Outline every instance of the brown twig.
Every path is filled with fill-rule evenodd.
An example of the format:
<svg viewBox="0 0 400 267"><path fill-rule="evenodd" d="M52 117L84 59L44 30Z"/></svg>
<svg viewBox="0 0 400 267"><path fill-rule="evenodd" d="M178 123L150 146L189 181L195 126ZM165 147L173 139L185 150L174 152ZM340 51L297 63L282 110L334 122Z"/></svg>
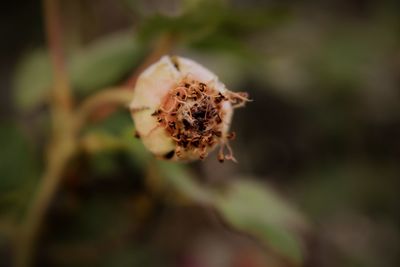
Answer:
<svg viewBox="0 0 400 267"><path fill-rule="evenodd" d="M49 205L60 184L63 172L70 158L74 155L76 147L72 125L72 115L71 110L73 101L66 71L62 41L62 37L61 24L59 10L59 2L56 0L43 0L44 13L47 38L52 65L54 81L50 104L52 124L52 134L48 149L46 169L39 183L38 188L19 233L20 237L16 249L15 265L18 267L27 267L32 265L37 238L40 232L42 223Z"/></svg>
<svg viewBox="0 0 400 267"><path fill-rule="evenodd" d="M44 13L45 19L46 34L52 66L53 73L54 79L54 93L55 101L61 109L70 109L72 105L72 97L67 75L66 68L64 53L62 42L62 33L63 35L61 24L59 2L58 0L43 0Z"/></svg>
<svg viewBox="0 0 400 267"><path fill-rule="evenodd" d="M99 92L85 100L75 113L72 111L73 99L66 70L62 38L59 2L58 0L43 0L46 31L49 50L54 74L53 97L50 102L51 114L53 128L52 137L49 143L46 169L38 186L37 192L33 200L19 234L19 238L16 250L15 265L18 267L28 267L32 265L36 242L40 232L42 224L50 203L56 192L62 179L63 173L69 161L75 154L79 145L78 138L78 133L91 114L95 113L98 107L111 104L116 105L127 104L131 97L131 92L126 90L116 89L111 89ZM125 87L132 88L135 84L140 73L164 54L170 50L173 44L173 39L171 35L167 34L161 37L152 53L149 55L140 67L138 67L126 83ZM108 115L112 113L115 109L109 110Z"/></svg>
<svg viewBox="0 0 400 267"><path fill-rule="evenodd" d="M103 106L113 105L118 106L124 105L127 107L129 102L132 98L132 92L127 90L122 89L122 87L115 88L111 88L102 90L94 95L85 100L80 106L75 113L75 127L76 131L82 128L85 123L89 118L93 114L94 114L97 109Z"/></svg>

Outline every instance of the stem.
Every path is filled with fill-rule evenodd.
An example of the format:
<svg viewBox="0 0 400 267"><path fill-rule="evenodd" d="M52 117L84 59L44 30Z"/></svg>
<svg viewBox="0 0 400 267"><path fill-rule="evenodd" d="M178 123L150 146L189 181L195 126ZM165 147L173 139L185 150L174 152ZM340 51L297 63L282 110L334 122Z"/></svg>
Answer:
<svg viewBox="0 0 400 267"><path fill-rule="evenodd" d="M72 127L71 109L73 101L66 71L62 42L62 35L59 8L59 2L56 0L43 0L44 13L47 38L54 76L53 97L50 104L52 124L52 134L48 149L47 166L42 178L39 183L37 192L28 211L25 220L21 226L19 243L16 249L16 254L15 263L17 267L27 267L32 265L36 242L40 232L42 223L50 203L56 193L61 180L63 172L68 162L75 152L76 148L75 133Z"/></svg>
<svg viewBox="0 0 400 267"><path fill-rule="evenodd" d="M54 75L53 97L50 104L53 129L52 130L52 138L49 144L48 151L47 166L39 185L37 193L27 213L27 217L21 227L19 243L16 249L16 257L15 262L17 267L28 267L32 265L36 242L40 232L42 224L50 203L58 189L59 185L62 180L62 175L69 161L75 154L78 147L77 136L79 131L90 116L99 106L107 104L128 104L131 98L131 90L109 89L101 92L91 97L83 103L76 113L72 112L73 99L66 70L63 47L60 15L59 0L43 0L46 31L48 44ZM173 44L173 38L169 33L161 38L152 52L126 83L126 87L133 87L140 73L151 64L164 54L170 50Z"/></svg>
<svg viewBox="0 0 400 267"><path fill-rule="evenodd" d="M59 108L59 109L70 110L72 103L72 98L66 70L66 66L64 57L64 53L62 43L62 31L60 15L59 0L43 0L44 13L45 19L46 34L50 55L54 77L54 90L53 94L55 98L54 100Z"/></svg>
<svg viewBox="0 0 400 267"><path fill-rule="evenodd" d="M111 88L102 90L94 95L90 97L82 103L76 112L74 117L75 121L75 127L76 131L79 131L92 114L99 108L105 105L128 105L132 98L132 92L127 90L123 90L120 86L120 88Z"/></svg>

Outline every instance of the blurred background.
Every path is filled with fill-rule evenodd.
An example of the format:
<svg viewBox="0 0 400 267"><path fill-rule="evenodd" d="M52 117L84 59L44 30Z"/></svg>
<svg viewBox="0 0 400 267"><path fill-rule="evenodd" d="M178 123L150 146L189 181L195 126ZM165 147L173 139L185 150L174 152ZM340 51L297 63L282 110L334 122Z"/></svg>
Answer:
<svg viewBox="0 0 400 267"><path fill-rule="evenodd" d="M134 127L127 109L119 109L108 116L97 115L84 130L81 151L69 162L60 186L47 211L35 244L34 266L175 266L180 267L343 266L400 266L400 201L400 5L398 1L348 0L301 1L255 0L118 0L70 0L60 2L62 12L63 44L67 54L68 72L77 102L107 87L123 84L165 36L173 36L168 53L194 59L217 74L231 91L248 91L254 101L236 111L232 128L238 134L232 145L239 163L219 163L214 153L202 162L175 164L154 160L133 136ZM13 266L18 234L37 190L46 162L44 154L50 137L49 90L52 84L52 72L46 43L42 4L38 1L15 0L2 3L0 22L0 103L0 267Z"/></svg>

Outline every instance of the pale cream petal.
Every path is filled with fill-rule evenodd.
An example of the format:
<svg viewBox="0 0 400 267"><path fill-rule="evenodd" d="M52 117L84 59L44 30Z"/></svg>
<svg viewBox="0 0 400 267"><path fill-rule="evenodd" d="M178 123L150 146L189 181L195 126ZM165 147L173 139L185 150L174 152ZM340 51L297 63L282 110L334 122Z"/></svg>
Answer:
<svg viewBox="0 0 400 267"><path fill-rule="evenodd" d="M189 59L180 57L175 58L177 59L178 67L180 72L183 77L187 76L194 79L204 83L208 83L209 82L218 80L218 79L212 72L205 68L201 65Z"/></svg>
<svg viewBox="0 0 400 267"><path fill-rule="evenodd" d="M171 151L175 150L175 144L172 139L168 136L164 128L160 127L154 129L149 135L142 138L143 142L147 149L148 149L154 154L158 156L162 156L170 152Z"/></svg>
<svg viewBox="0 0 400 267"><path fill-rule="evenodd" d="M156 109L160 105L161 101L171 88L174 87L181 76L177 69L176 69L171 61L169 56L163 56L160 60L152 65L148 68L139 76L134 90L133 99L130 105L131 108L140 108L144 107L152 109Z"/></svg>
<svg viewBox="0 0 400 267"><path fill-rule="evenodd" d="M160 60L149 67L139 76L133 94L133 99L130 106L135 124L136 130L141 136L149 135L150 131L154 129L158 124L155 118L151 114L159 107L162 100L168 92L176 83L180 76L173 64L168 56L163 56ZM166 136L164 141L170 142Z"/></svg>

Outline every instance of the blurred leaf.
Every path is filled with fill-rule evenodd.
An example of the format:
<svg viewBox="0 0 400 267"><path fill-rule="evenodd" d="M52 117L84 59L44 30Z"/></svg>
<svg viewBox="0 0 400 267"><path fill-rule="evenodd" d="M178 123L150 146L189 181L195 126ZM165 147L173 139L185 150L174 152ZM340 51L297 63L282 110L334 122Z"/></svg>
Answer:
<svg viewBox="0 0 400 267"><path fill-rule="evenodd" d="M122 0L122 3L131 11L132 11L134 16L140 20L142 20L151 15L158 13L165 15L172 16L179 14L182 10L182 0L157 1L153 1L131 0Z"/></svg>
<svg viewBox="0 0 400 267"><path fill-rule="evenodd" d="M252 51L244 45L246 41L245 37L281 21L288 15L286 11L273 8L246 9L246 10L232 8L225 4L224 1L212 1L204 0L202 1L187 1L185 11L182 15L172 17L159 14L154 15L143 21L139 31L139 38L146 41L156 37L165 32L173 33L186 43L195 47L209 50L230 51L234 53L239 51L243 54L243 50L248 52Z"/></svg>
<svg viewBox="0 0 400 267"><path fill-rule="evenodd" d="M210 204L213 199L212 191L206 187L202 186L195 181L193 176L188 169L188 168L183 165L178 163L174 163L163 161L157 161L156 164L162 178L167 179L169 185L173 187L174 190L179 192L186 198L201 204Z"/></svg>
<svg viewBox="0 0 400 267"><path fill-rule="evenodd" d="M125 75L131 71L138 62L143 54L143 49L135 40L130 32L122 32L124 33L115 34L106 37L85 48L73 56L70 67L70 73L73 85L78 88L79 93L88 93L93 90L99 88L112 85L120 80Z"/></svg>
<svg viewBox="0 0 400 267"><path fill-rule="evenodd" d="M28 142L23 134L16 126L12 125L2 124L0 127L0 145L2 149L0 156L0 209L12 210L20 207L19 205L26 199L28 190L32 188L39 174L39 170L36 159L33 154Z"/></svg>
<svg viewBox="0 0 400 267"><path fill-rule="evenodd" d="M160 170L162 177L179 192L189 199L199 204L207 204L215 207L234 228L250 234L262 241L275 251L292 262L297 265L301 263L303 258L301 244L293 231L294 228L301 229L305 229L305 222L301 215L276 194L265 185L262 186L254 182L244 181L238 181L226 188L228 194L221 194L216 192L197 183L189 171L182 165L162 161L158 161L157 166Z"/></svg>
<svg viewBox="0 0 400 267"><path fill-rule="evenodd" d="M17 106L24 110L31 109L40 103L42 103L47 96L52 82L51 71L51 66L49 57L46 51L42 49L38 49L27 54L20 62L17 66L14 77L15 97L15 101Z"/></svg>
<svg viewBox="0 0 400 267"><path fill-rule="evenodd" d="M124 248L120 249L111 255L109 259L106 259L104 263L100 266L109 267L116 267L139 266L162 266L160 257L154 257L154 251L152 254L151 248L146 247L142 244L139 246L131 246Z"/></svg>
<svg viewBox="0 0 400 267"><path fill-rule="evenodd" d="M28 143L24 136L18 129L18 128L12 125L4 125L0 125L0 145L2 149L2 153L0 155L0 175L2 178L0 184L0 192L5 193L3 192L14 190L28 181L37 175L38 168L37 170L36 162Z"/></svg>
<svg viewBox="0 0 400 267"><path fill-rule="evenodd" d="M123 111L114 113L110 116L98 123L91 124L85 128L85 133L81 140L81 145L84 150L92 155L90 159L91 167L94 173L98 175L111 175L117 171L118 165L118 160L116 156L122 151L129 151L131 148L130 140L134 139L133 132L133 123L129 113L124 110Z"/></svg>
<svg viewBox="0 0 400 267"><path fill-rule="evenodd" d="M86 127L85 131L89 133L94 131L95 132L103 132L115 137L119 137L124 134L125 130L128 128L132 129L131 137L133 137L133 122L129 112L125 109L113 113L109 116L98 123L91 124Z"/></svg>
<svg viewBox="0 0 400 267"><path fill-rule="evenodd" d="M118 163L116 157L116 153L112 153L111 151L105 151L107 152L102 151L102 152L95 153L94 152L90 158L90 164L91 170L93 174L95 177L100 176L111 176L117 172L118 170Z"/></svg>
<svg viewBox="0 0 400 267"><path fill-rule="evenodd" d="M245 181L237 181L228 188L227 194L218 196L215 203L217 208L229 223L234 227L245 232L249 233L265 242L271 248L281 255L285 257L295 264L300 264L302 260L302 252L301 245L292 231L291 226L305 223L299 214L287 204L265 185L262 185L255 182Z"/></svg>
<svg viewBox="0 0 400 267"><path fill-rule="evenodd" d="M201 39L208 33L214 30L216 25L217 25L225 12L224 7L221 1L206 1L196 1L195 5L185 9L187 10L182 15L173 17L160 14L156 14L143 21L138 33L141 40L148 40L158 36L163 33L167 32L176 34L180 37L186 40Z"/></svg>
<svg viewBox="0 0 400 267"><path fill-rule="evenodd" d="M132 36L131 32L122 32L108 36L97 41L81 50L72 56L68 68L73 88L79 94L87 94L97 89L104 87L113 85L119 81L133 69L143 55L144 49ZM16 70L14 81L16 105L23 110L28 110L45 101L52 83L52 77L50 61L47 51L40 49L31 52L22 58Z"/></svg>
<svg viewBox="0 0 400 267"><path fill-rule="evenodd" d="M146 167L148 165L149 161L153 160L153 156L150 153L144 146L142 142L138 139L134 137L134 129L132 126L131 128L127 128L123 133L123 137L122 137L128 144L128 155L131 160L136 167L141 169Z"/></svg>
<svg viewBox="0 0 400 267"><path fill-rule="evenodd" d="M192 43L190 47L207 52L212 51L216 51L216 53L229 53L238 57L245 58L254 58L255 56L242 42L238 42L237 38L228 35L224 35L216 33L215 34L211 34L206 37L208 38L203 38L199 40Z"/></svg>

